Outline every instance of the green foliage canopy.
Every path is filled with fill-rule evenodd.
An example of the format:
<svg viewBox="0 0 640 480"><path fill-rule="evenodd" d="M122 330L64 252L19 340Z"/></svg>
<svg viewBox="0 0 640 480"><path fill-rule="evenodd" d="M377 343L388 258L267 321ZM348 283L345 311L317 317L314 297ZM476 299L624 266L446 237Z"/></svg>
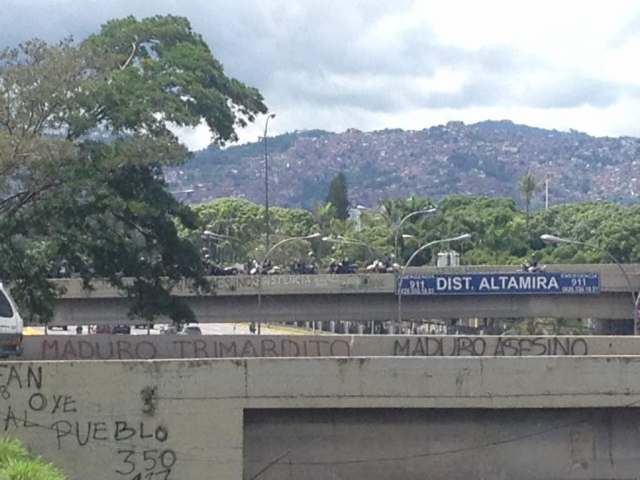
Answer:
<svg viewBox="0 0 640 480"><path fill-rule="evenodd" d="M531 235L530 226L530 216L532 199L534 194L539 190L540 186L534 175L530 172L527 172L521 179L519 185L520 191L525 201L526 226L527 234Z"/></svg>
<svg viewBox="0 0 640 480"><path fill-rule="evenodd" d="M343 220L347 219L349 204L347 186L346 178L343 172L339 172L332 180L329 186L328 194L326 199L326 203L330 203L335 209L336 218Z"/></svg>
<svg viewBox="0 0 640 480"><path fill-rule="evenodd" d="M197 217L167 192L162 175L162 166L180 164L189 154L171 130L171 126L195 126L204 120L211 130L214 143L236 140L235 130L267 110L258 91L227 76L207 46L184 17L158 16L139 20L132 17L107 22L100 31L78 44L68 40L52 46L37 40L0 51L0 277L14 283L13 294L33 319L47 320L52 314L53 292L45 278L61 264L81 275L88 285L93 277L104 277L127 292L133 300L132 314L150 320L161 313L179 321L193 318L182 302L170 295L171 287L183 278L191 278L194 288L205 288L199 254L194 244L178 235L178 228L195 229ZM124 275L134 277L132 286L122 283Z"/></svg>
<svg viewBox="0 0 640 480"><path fill-rule="evenodd" d="M192 207L200 224L210 232L232 238L225 242L224 238L215 241L212 245L217 249L224 249L225 253L218 259L243 262L250 257L261 258L264 254L264 243L261 239L261 235L264 231L264 207L244 199L236 198L220 198L210 202ZM270 213L271 219L270 224L274 234L274 241L289 237L304 236L314 233L315 222L312 214L304 209L270 207ZM194 232L190 236L191 240L198 244L199 233ZM209 241L203 241L202 246L206 245Z"/></svg>
<svg viewBox="0 0 640 480"><path fill-rule="evenodd" d="M599 250L570 245L548 246L539 239L543 233L551 233L567 238L591 243L608 251L622 262L639 262L640 255L640 205L626 206L601 202L560 205L531 214L531 236L526 231L526 214L513 199L452 195L440 200L436 214L410 217L403 226L402 233L413 236L401 240L399 262L403 263L417 248L428 242L467 233L472 233L472 239L456 245L440 245L433 250L425 250L415 261L416 266L429 262L438 251L452 248L462 253L462 259L465 264L492 265L523 264L534 254L544 263L573 263L610 262L610 258ZM332 243L313 242L316 257L325 265L333 258L349 258L363 264L370 262L373 256L392 255L394 248L394 238L399 220L410 213L435 206L431 199L412 196L406 199L385 199L376 208L363 211L359 222L333 218L333 206L329 204L317 205L313 213L300 209L274 208L274 235L278 238L306 235L318 231L324 236L348 239ZM227 245L234 260L243 260L250 256L260 258L262 243L259 237L262 230L263 208L244 199L224 198L194 208L201 224L208 226L217 233L234 236L242 241ZM302 247L281 256L283 265L301 255Z"/></svg>

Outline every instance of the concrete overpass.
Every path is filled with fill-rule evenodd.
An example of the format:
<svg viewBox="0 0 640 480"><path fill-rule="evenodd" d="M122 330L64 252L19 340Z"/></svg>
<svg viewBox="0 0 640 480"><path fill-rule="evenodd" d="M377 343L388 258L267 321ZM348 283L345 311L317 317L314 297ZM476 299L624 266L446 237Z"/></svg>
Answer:
<svg viewBox="0 0 640 480"><path fill-rule="evenodd" d="M397 318L397 297L395 293L395 276L390 274L319 275L236 276L211 278L212 292L198 295L184 286L175 289L175 295L185 296L200 322L261 321L265 322L342 320L363 322L372 320L381 321ZM632 319L631 293L627 281L616 265L597 264L593 265L551 265L546 268L550 272L594 272L599 274L601 290L598 295L505 295L403 296L403 319L462 318L526 318L537 317L615 319ZM60 279L53 282L67 290L55 305L54 324L79 324L122 323L127 321L128 301L120 292L101 282L96 282L94 290L83 290L81 279ZM516 266L467 266L456 268L409 268L409 274L517 272ZM635 292L640 289L640 264L629 264L623 266ZM262 306L258 309L258 292L262 292Z"/></svg>
<svg viewBox="0 0 640 480"><path fill-rule="evenodd" d="M154 479L278 480L283 479L415 480L522 479L527 480L636 479L640 468L640 375L640 356L604 356L443 357L233 358L216 359L0 362L0 423L4 436L20 438L33 451L63 468L71 480ZM601 349L612 352L625 350L620 337L601 340Z"/></svg>

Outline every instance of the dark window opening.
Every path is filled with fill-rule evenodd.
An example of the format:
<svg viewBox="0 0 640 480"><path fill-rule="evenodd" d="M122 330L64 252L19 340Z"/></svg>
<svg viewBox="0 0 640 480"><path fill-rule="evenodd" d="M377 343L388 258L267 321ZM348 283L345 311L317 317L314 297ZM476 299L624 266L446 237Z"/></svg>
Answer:
<svg viewBox="0 0 640 480"><path fill-rule="evenodd" d="M9 318L13 316L13 310L9 301L6 296L3 292L0 292L0 317L7 317Z"/></svg>

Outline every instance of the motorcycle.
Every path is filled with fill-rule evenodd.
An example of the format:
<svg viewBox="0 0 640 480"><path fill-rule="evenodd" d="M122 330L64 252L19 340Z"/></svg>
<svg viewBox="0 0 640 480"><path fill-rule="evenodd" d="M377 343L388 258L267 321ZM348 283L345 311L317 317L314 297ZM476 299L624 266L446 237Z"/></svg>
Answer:
<svg viewBox="0 0 640 480"><path fill-rule="evenodd" d="M353 274L357 272L357 267L347 259L340 261L332 260L327 269L327 272L333 274Z"/></svg>
<svg viewBox="0 0 640 480"><path fill-rule="evenodd" d="M538 262L534 261L532 262L528 262L522 265L522 271L529 273L537 273L546 271L546 265L539 265Z"/></svg>
<svg viewBox="0 0 640 480"><path fill-rule="evenodd" d="M400 270L400 265L396 263L393 263L388 260L384 260L376 259L369 265L365 269L367 273L392 273L396 272Z"/></svg>
<svg viewBox="0 0 640 480"><path fill-rule="evenodd" d="M234 267L222 267L212 264L209 268L209 275L214 276L230 276L238 274L238 269Z"/></svg>
<svg viewBox="0 0 640 480"><path fill-rule="evenodd" d="M202 248L202 262L205 273L210 276L227 276L236 275L239 273L238 269L234 266L228 267L220 266L213 262L211 256L206 248Z"/></svg>
<svg viewBox="0 0 640 480"><path fill-rule="evenodd" d="M254 259L253 259L248 262L246 271L248 271L249 275L256 275L260 274L265 275L271 275L280 274L281 270L279 266L273 266L270 260L260 265L260 263Z"/></svg>
<svg viewBox="0 0 640 480"><path fill-rule="evenodd" d="M307 264L299 261L292 263L289 267L289 273L294 274L317 274L318 272L317 266L315 263L311 263Z"/></svg>

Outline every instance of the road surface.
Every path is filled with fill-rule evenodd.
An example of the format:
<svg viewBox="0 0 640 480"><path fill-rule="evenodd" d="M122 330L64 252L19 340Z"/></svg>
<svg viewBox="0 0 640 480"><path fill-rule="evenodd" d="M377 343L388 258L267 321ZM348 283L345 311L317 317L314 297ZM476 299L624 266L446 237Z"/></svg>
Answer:
<svg viewBox="0 0 640 480"><path fill-rule="evenodd" d="M221 335L250 334L251 332L248 323L204 323L199 325L203 335ZM323 332L308 329L283 325L264 324L261 328L261 333L267 335L282 335L309 334L313 333L320 334ZM76 335L76 326L69 325L67 330L57 329L48 329L46 335ZM25 335L44 335L45 331L44 327L39 327L27 326L24 330ZM147 329L140 329L131 327L131 335L143 335L147 334ZM161 325L156 325L148 333L153 335L160 334ZM83 334L87 335L87 329L83 326Z"/></svg>

